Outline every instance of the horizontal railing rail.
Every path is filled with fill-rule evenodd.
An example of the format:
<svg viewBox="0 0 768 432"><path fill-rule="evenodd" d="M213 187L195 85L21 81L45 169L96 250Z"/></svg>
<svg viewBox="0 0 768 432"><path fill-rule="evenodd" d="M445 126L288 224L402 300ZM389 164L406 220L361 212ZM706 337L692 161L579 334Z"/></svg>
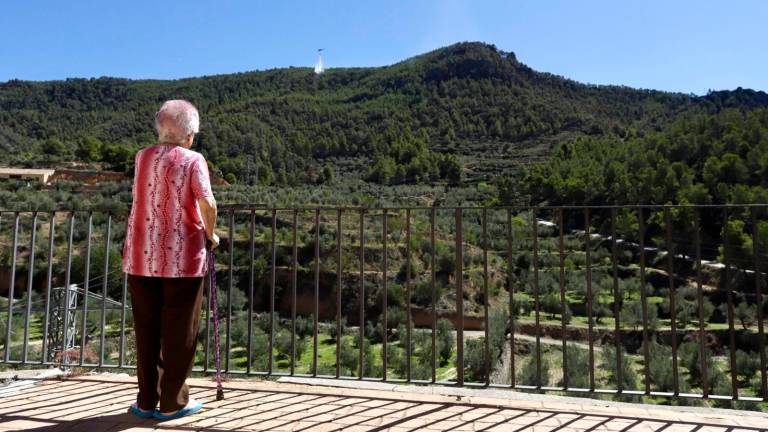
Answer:
<svg viewBox="0 0 768 432"><path fill-rule="evenodd" d="M623 399L656 396L768 402L768 373L764 317L768 304L764 296L768 247L768 205L698 205L451 207L272 207L249 204L220 206L218 286L205 288L219 290L224 372L233 375L289 375L617 395ZM127 213L77 210L46 212L0 211L0 242L3 246L0 292L4 301L1 364L109 368L135 368L130 297L120 263ZM212 371L211 306L207 301L202 314L196 372Z"/></svg>

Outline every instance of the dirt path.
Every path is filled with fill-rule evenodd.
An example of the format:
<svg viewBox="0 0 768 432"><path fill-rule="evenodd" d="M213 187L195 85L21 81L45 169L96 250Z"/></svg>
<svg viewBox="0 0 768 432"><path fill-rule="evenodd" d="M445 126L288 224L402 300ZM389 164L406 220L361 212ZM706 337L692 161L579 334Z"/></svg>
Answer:
<svg viewBox="0 0 768 432"><path fill-rule="evenodd" d="M562 341L560 340L548 337L540 337L540 341L542 344L555 346L561 349L562 345ZM464 335L465 339L470 339L482 337L484 336L484 331L470 330L465 330ZM537 337L523 334L515 334L515 341L520 340L535 343ZM567 343L568 346L576 346L583 349L589 349L589 345L586 343L568 340ZM596 345L593 349L597 352L602 351L601 347Z"/></svg>

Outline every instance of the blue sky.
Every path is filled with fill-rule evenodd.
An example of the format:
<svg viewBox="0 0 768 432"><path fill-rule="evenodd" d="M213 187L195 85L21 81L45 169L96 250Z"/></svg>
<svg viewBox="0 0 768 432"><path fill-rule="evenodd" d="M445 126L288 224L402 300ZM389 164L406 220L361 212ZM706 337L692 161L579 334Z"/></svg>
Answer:
<svg viewBox="0 0 768 432"><path fill-rule="evenodd" d="M193 0L70 1L8 0L0 8L0 82L13 78L39 80L107 76L138 78L175 78L294 66L311 66L316 58L315 48L327 48L324 59L327 66L382 66L458 41L484 41L515 54L530 67L589 83L612 84L703 94L709 89L732 89L739 86L768 91L768 0L717 1L704 0L684 1L583 0L579 1L516 0L389 0L385 1Z"/></svg>

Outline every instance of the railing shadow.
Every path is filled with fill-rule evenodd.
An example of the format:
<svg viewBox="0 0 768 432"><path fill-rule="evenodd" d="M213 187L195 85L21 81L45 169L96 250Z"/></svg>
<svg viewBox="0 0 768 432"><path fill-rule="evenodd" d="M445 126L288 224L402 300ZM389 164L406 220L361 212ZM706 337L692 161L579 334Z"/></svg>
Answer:
<svg viewBox="0 0 768 432"><path fill-rule="evenodd" d="M45 382L37 389L0 398L0 429L49 431L70 430L94 431L101 430L119 431L134 428L187 431L272 430L290 429L296 431L339 431L347 429L381 431L395 428L400 431L437 430L463 430L468 428L479 431L503 430L516 431L539 429L552 431L581 430L630 430L640 426L644 430L660 431L672 428L731 430L735 429L756 431L762 429L737 425L682 421L625 415L617 411L616 415L590 413L588 407L581 412L551 409L528 409L482 403L427 400L401 393L388 396L359 394L347 395L324 391L311 391L283 389L257 389L232 383L227 386L227 399L215 402L215 388L201 385L191 385L191 395L206 404L206 409L199 414L167 422L139 418L126 411L134 396L135 389L132 383L116 383L74 378L64 382Z"/></svg>

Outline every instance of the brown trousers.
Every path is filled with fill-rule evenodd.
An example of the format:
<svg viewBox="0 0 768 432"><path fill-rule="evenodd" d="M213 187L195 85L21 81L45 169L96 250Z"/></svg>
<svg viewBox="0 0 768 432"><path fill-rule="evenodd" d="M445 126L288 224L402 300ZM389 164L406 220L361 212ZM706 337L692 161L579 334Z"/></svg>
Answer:
<svg viewBox="0 0 768 432"><path fill-rule="evenodd" d="M203 278L168 278L128 275L128 284L131 294L136 342L138 383L139 389L137 404L142 410L154 410L159 402L161 412L175 411L186 406L189 398L189 389L185 382L193 367L203 294Z"/></svg>

